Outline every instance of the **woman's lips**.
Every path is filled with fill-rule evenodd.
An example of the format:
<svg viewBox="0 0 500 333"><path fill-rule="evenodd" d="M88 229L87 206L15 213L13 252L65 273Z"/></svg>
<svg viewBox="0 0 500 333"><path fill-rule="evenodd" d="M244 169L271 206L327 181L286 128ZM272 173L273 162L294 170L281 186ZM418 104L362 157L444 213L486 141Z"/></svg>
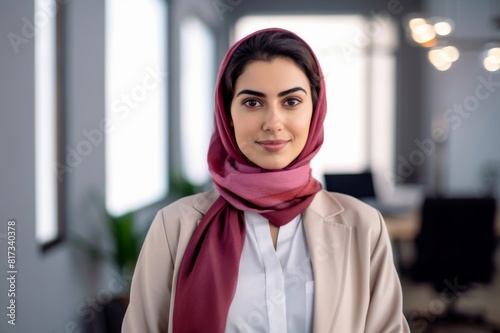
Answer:
<svg viewBox="0 0 500 333"><path fill-rule="evenodd" d="M257 143L263 147L265 149L270 152L277 152L284 148L288 142L287 140L266 140L262 141L257 141Z"/></svg>

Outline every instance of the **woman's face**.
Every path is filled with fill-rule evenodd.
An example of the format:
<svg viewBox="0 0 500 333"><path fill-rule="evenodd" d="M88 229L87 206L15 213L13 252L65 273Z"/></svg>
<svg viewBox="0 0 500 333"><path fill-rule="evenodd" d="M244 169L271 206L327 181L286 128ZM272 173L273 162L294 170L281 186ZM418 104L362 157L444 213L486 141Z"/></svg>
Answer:
<svg viewBox="0 0 500 333"><path fill-rule="evenodd" d="M252 162L262 168L270 170L282 169L290 164L301 152L307 141L313 109L309 80L299 66L289 58L278 57L270 61L257 61L247 64L243 72L236 80L234 94L231 104L231 125L234 129L236 141L241 152Z"/></svg>

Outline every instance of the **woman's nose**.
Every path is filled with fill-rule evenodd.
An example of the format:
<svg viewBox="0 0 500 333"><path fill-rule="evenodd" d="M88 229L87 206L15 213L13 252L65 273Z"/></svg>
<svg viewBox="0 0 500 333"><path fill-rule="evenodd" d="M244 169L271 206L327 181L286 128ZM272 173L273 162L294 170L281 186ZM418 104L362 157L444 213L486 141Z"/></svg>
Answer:
<svg viewBox="0 0 500 333"><path fill-rule="evenodd" d="M279 131L283 130L283 121L281 111L279 107L277 106L270 106L266 111L263 125L263 129L264 131L268 131L273 133Z"/></svg>

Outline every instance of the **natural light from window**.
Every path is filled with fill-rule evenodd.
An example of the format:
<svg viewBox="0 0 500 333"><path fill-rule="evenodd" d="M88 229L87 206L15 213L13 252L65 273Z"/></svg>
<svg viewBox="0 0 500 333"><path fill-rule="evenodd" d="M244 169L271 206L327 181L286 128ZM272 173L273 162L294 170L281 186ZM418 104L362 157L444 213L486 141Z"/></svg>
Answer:
<svg viewBox="0 0 500 333"><path fill-rule="evenodd" d="M106 132L106 207L113 214L122 214L158 201L166 195L168 170L166 165L167 147L167 114L166 102L167 84L166 61L167 9L165 0L106 0L106 121L108 130Z"/></svg>
<svg viewBox="0 0 500 333"><path fill-rule="evenodd" d="M53 241L59 235L58 224L58 172L56 162L57 160L57 105L56 100L57 96L56 65L56 15L45 15L46 23L38 28L35 41L35 134L36 216L36 238L39 243L43 244ZM44 13L43 8L55 6L55 0L35 0L35 11Z"/></svg>
<svg viewBox="0 0 500 333"><path fill-rule="evenodd" d="M181 111L180 115L181 121L182 159L184 176L193 183L199 185L206 183L210 179L207 166L207 153L212 129L214 98L213 88L215 83L214 70L214 62L215 42L209 28L197 18L188 18L182 22L180 31L181 35L181 76Z"/></svg>

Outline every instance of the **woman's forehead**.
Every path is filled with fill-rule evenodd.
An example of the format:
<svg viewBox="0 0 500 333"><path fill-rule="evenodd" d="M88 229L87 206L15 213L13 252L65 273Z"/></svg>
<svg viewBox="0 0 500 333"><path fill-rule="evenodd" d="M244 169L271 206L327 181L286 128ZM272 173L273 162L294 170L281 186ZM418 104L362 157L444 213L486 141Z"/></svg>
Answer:
<svg viewBox="0 0 500 333"><path fill-rule="evenodd" d="M244 69L236 81L235 90L242 88L251 89L251 87L269 90L281 91L285 89L289 89L293 86L301 86L305 88L309 86L307 77L300 67L291 59L281 57L268 61L260 60L252 62L246 65Z"/></svg>

